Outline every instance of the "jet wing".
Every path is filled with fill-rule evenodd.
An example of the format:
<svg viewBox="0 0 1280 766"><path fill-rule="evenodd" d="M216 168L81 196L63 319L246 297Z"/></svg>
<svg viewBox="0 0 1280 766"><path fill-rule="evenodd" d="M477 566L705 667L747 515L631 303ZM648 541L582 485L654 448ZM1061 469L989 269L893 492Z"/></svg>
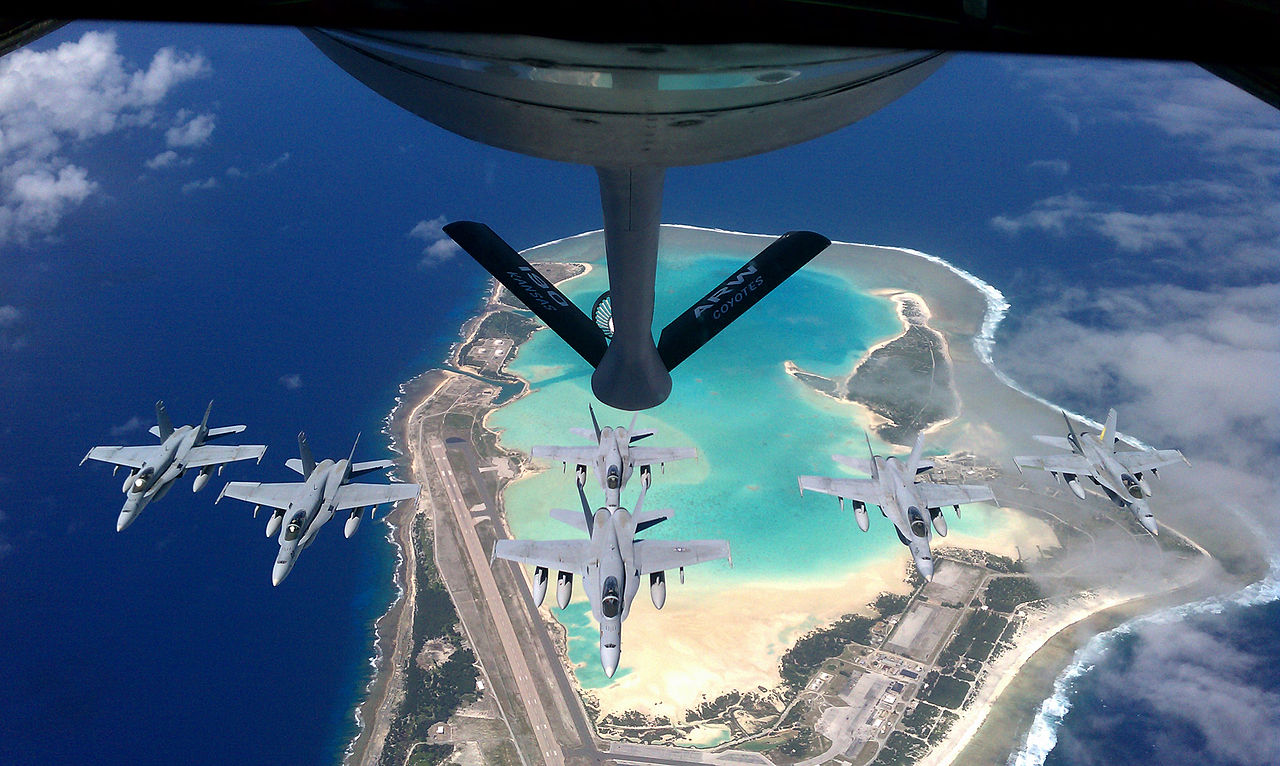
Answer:
<svg viewBox="0 0 1280 766"><path fill-rule="evenodd" d="M937 508L986 501L994 501L994 496L989 487L982 485L954 485L923 482L916 484L914 488L928 508Z"/></svg>
<svg viewBox="0 0 1280 766"><path fill-rule="evenodd" d="M90 459L135 469L141 467L145 460L150 456L158 453L158 445L156 446L100 446L92 448L81 461L81 465L86 461Z"/></svg>
<svg viewBox="0 0 1280 766"><path fill-rule="evenodd" d="M1034 439L1040 442L1063 450L1067 452L1075 452L1075 449L1069 440L1063 437L1044 435L1032 435Z"/></svg>
<svg viewBox="0 0 1280 766"><path fill-rule="evenodd" d="M585 464L590 464L595 460L598 450L598 446L533 446L531 450L531 455L536 458L540 458L568 463Z"/></svg>
<svg viewBox="0 0 1280 766"><path fill-rule="evenodd" d="M671 462L676 460L696 458L697 452L695 448L672 448L642 447L630 446L629 451L629 458L632 463L638 465Z"/></svg>
<svg viewBox="0 0 1280 766"><path fill-rule="evenodd" d="M880 481L871 479L855 479L833 478L813 476L799 476L800 491L810 490L841 497L857 500L864 503L884 507L885 501L882 495Z"/></svg>
<svg viewBox="0 0 1280 766"><path fill-rule="evenodd" d="M522 563L551 570L582 573L588 563L590 540L580 539L560 541L501 540L496 542L493 552L494 557Z"/></svg>
<svg viewBox="0 0 1280 766"><path fill-rule="evenodd" d="M257 505L280 509L286 509L294 498L300 488L305 486L305 482L280 483L229 482L224 487L217 500L225 496Z"/></svg>
<svg viewBox="0 0 1280 766"><path fill-rule="evenodd" d="M417 498L420 490L419 485L395 483L387 485L363 484L347 484L339 487L335 496L335 511L397 502Z"/></svg>
<svg viewBox="0 0 1280 766"><path fill-rule="evenodd" d="M1092 464L1083 456L1076 454L1065 454L1063 455L1039 456L1015 456L1014 461L1017 466L1022 467L1036 468L1057 473L1069 473L1077 475L1095 475L1095 470Z"/></svg>
<svg viewBox="0 0 1280 766"><path fill-rule="evenodd" d="M260 460L266 449L265 445L224 446L220 445L203 445L192 448L188 453L187 458L184 462L187 468L198 468L229 463L241 460L252 459Z"/></svg>
<svg viewBox="0 0 1280 766"><path fill-rule="evenodd" d="M730 558L729 542L721 540L676 541L658 540L641 540L635 542L633 548L634 562L641 575L693 565L709 561Z"/></svg>
<svg viewBox="0 0 1280 766"><path fill-rule="evenodd" d="M1130 473L1136 473L1160 468L1180 462L1184 462L1185 458L1179 450L1149 450L1147 451L1126 451L1116 452L1114 456L1125 468Z"/></svg>

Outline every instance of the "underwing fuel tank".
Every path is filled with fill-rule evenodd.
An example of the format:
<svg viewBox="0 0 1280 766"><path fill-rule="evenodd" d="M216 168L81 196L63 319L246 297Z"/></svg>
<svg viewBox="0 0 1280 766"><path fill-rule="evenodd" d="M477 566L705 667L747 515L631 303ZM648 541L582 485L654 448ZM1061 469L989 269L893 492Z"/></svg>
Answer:
<svg viewBox="0 0 1280 766"><path fill-rule="evenodd" d="M1084 501L1085 497L1085 493L1079 482L1078 477L1074 474L1064 474L1064 478L1068 486L1076 497Z"/></svg>
<svg viewBox="0 0 1280 766"><path fill-rule="evenodd" d="M559 572L557 584L557 602L560 609L565 609L571 599L572 591L573 574L568 572Z"/></svg>
<svg viewBox="0 0 1280 766"><path fill-rule="evenodd" d="M650 583L651 599L654 605L657 609L661 610L664 606L667 592L666 589L665 572L661 572L650 573Z"/></svg>
<svg viewBox="0 0 1280 766"><path fill-rule="evenodd" d="M213 466L208 466L203 468L194 480L193 485L193 493L198 492L206 486L215 470Z"/></svg>
<svg viewBox="0 0 1280 766"><path fill-rule="evenodd" d="M275 536L280 529L285 511L284 509L276 509L271 517L268 521L265 532L266 537L270 538Z"/></svg>
<svg viewBox="0 0 1280 766"><path fill-rule="evenodd" d="M869 528L869 519L865 503L855 500L850 502L859 528L863 532L867 532Z"/></svg>
<svg viewBox="0 0 1280 766"><path fill-rule="evenodd" d="M352 510L344 526L344 536L349 539L355 534L360 524L365 508L361 507Z"/></svg>
<svg viewBox="0 0 1280 766"><path fill-rule="evenodd" d="M533 578L532 587L532 593L535 606L541 606L546 594L548 584L549 574L547 567L535 567Z"/></svg>
<svg viewBox="0 0 1280 766"><path fill-rule="evenodd" d="M948 528L943 515L941 509L930 508L930 512L932 517L932 523L935 530L939 536L943 537L947 536Z"/></svg>

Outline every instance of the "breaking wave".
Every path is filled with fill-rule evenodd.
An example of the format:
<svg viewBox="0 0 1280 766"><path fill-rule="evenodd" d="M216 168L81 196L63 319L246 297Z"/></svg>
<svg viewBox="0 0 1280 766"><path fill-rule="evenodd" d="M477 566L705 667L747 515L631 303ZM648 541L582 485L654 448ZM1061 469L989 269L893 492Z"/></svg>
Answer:
<svg viewBox="0 0 1280 766"><path fill-rule="evenodd" d="M1220 614L1230 608L1254 607L1280 600L1280 559L1273 559L1266 577L1231 594L1211 597L1200 601L1180 605L1138 617L1094 637L1074 655L1072 662L1054 682L1053 694L1041 704L1022 746L1009 757L1008 766L1042 766L1056 745L1060 728L1071 707L1077 680L1092 670L1106 656L1122 637L1133 634L1141 626L1178 622L1195 615Z"/></svg>

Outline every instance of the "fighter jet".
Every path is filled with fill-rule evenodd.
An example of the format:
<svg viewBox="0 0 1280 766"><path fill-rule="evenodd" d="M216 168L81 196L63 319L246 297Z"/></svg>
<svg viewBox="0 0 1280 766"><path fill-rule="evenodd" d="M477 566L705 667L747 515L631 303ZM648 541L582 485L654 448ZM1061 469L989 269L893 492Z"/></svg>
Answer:
<svg viewBox="0 0 1280 766"><path fill-rule="evenodd" d="M834 461L870 475L871 479L854 479L799 476L800 495L807 489L838 496L842 510L845 498L850 498L858 526L864 533L869 527L867 504L878 505L883 515L892 521L901 542L909 548L918 572L928 580L932 580L934 569L930 546L931 533L929 521L940 536L946 536L948 530L941 508L951 505L959 519L961 504L995 500L992 491L985 485L954 485L919 481L918 477L934 467L932 463L921 459L924 437L920 434L905 465L896 456L884 457L872 455L868 460L833 454Z"/></svg>
<svg viewBox="0 0 1280 766"><path fill-rule="evenodd" d="M684 567L719 559L731 559L728 542L719 540L675 541L636 540L635 535L669 518L671 510L643 511L642 507L647 486L643 485L633 513L615 505L600 507L593 514L580 481L577 486L582 508L581 514L563 509L552 509L551 516L587 534L589 539L553 541L498 540L493 551L493 556L534 566L532 591L535 603L540 606L546 594L550 570L557 571L557 603L562 610L570 601L574 573L582 575L593 615L600 628L600 658L605 674L612 679L620 662L621 624L629 614L631 604L647 574L652 602L659 610L665 605L666 592L665 570L679 569L680 582L684 582Z"/></svg>
<svg viewBox="0 0 1280 766"><path fill-rule="evenodd" d="M1014 461L1020 472L1024 466L1050 471L1056 479L1064 479L1071 490L1079 499L1085 499L1085 493L1079 482L1081 476L1091 479L1117 506L1128 509L1145 529L1153 535L1158 535L1157 523L1145 500L1153 493L1143 475L1147 470L1156 477L1158 469L1187 459L1177 450L1145 450L1117 451L1116 409L1110 409L1102 433L1096 436L1084 431L1077 434L1068 416L1063 412L1067 427L1067 438L1035 434L1035 440L1072 453L1066 455L1036 456L1015 456Z"/></svg>
<svg viewBox="0 0 1280 766"><path fill-rule="evenodd" d="M652 430L635 431L635 416L628 427L600 427L593 410L589 405L593 430L571 427L570 432L585 438L594 438L596 446L534 446L530 453L536 457L576 464L580 483L585 483L584 475L588 464L593 467L601 487L606 493L606 506L620 506L620 493L631 476L635 467L639 466L643 485L647 488L651 482L651 465L696 457L696 449L689 448L633 447L634 443L657 433Z"/></svg>
<svg viewBox="0 0 1280 766"><path fill-rule="evenodd" d="M225 496L255 504L254 513L255 518L260 507L265 506L275 509L266 526L266 536L270 537L278 532L280 550L272 571L272 586L279 586L295 565L299 552L311 544L320 528L338 512L349 511L344 530L345 537L349 538L356 532L366 508L373 517L378 505L417 498L420 485L399 483L387 485L349 484L350 480L358 476L392 467L395 462L389 460L352 463L355 445L347 459L315 461L304 432L298 435L300 458L289 459L284 465L305 477L303 482L275 483L230 482L223 489L216 503Z"/></svg>
<svg viewBox="0 0 1280 766"><path fill-rule="evenodd" d="M209 429L207 425L213 402L209 404L200 425L174 428L162 401L156 401L157 424L148 431L162 440L158 446L98 446L91 449L80 464L90 459L114 464L113 476L120 466L129 467L130 473L122 488L127 498L117 520L117 531L124 531L149 503L163 497L177 480L189 469L201 469L193 484L193 493L205 487L216 467L219 474L226 463L249 459L262 460L266 445L226 446L205 444L210 440L244 431L245 424Z"/></svg>

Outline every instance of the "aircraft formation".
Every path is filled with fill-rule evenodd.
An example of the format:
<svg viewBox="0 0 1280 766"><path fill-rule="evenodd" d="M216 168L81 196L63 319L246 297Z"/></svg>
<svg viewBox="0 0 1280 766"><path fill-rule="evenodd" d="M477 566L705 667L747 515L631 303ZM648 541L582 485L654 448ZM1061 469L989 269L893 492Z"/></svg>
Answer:
<svg viewBox="0 0 1280 766"><path fill-rule="evenodd" d="M356 444L347 459L315 461L304 434L299 434L300 458L288 459L286 466L305 477L303 482L272 484L231 481L224 486L215 503L228 496L255 504L254 517L262 505L275 509L265 531L269 538L278 531L280 551L272 570L272 585L279 585L292 569L300 551L310 545L320 528L338 512L349 511L344 533L348 539L354 534L366 510L372 519L378 506L418 497L418 484L352 484L351 478L393 467L394 461L353 462ZM161 439L160 444L137 446L98 446L91 449L80 464L90 459L114 464L113 473L123 466L131 471L122 489L127 498L117 521L117 532L129 527L148 504L163 497L188 470L200 469L193 483L193 492L200 492L216 469L219 474L227 463L250 459L261 461L266 445L225 446L205 444L209 440L245 431L246 425L209 428L207 424L213 406L211 401L200 425L174 427L162 402L156 402L157 424L149 432Z"/></svg>
<svg viewBox="0 0 1280 766"><path fill-rule="evenodd" d="M643 510L645 496L652 483L652 464L697 457L693 448L634 447L635 442L657 434L652 429L636 430L634 416L629 427L601 427L589 405L593 429L571 428L572 432L596 443L582 446L533 446L532 456L575 465L575 483L582 512L552 508L550 516L586 534L586 539L548 541L498 540L492 556L533 566L531 590L535 606L544 603L552 572L556 573L556 603L563 610L570 602L575 574L580 577L600 632L600 661L606 675L612 678L620 663L622 625L647 574L652 603L660 610L666 602L666 571L676 569L683 584L685 566L732 557L727 540L667 541L639 539L635 536L670 518L672 510ZM802 497L806 489L838 497L841 509L849 499L857 526L865 533L871 525L867 506L876 506L892 524L900 542L909 549L915 567L924 580L932 580L935 568L930 542L934 534L945 538L949 529L942 510L950 505L959 520L963 504L996 501L993 491L984 484L951 484L928 480L935 463L924 458L924 434L920 434L907 458L874 455L867 436L868 459L833 454L834 461L870 478L803 476L797 477ZM1117 450L1114 408L1100 436L1077 432L1067 417L1068 438L1035 436L1040 441L1072 451L1072 455L1015 458L1016 465L1043 468L1064 477L1079 500L1087 497L1076 479L1088 476L1118 505L1129 509L1144 529L1157 535L1155 520L1144 500L1152 494L1143 474L1185 459L1178 450ZM607 498L593 513L585 491L590 466ZM621 506L621 494L638 468L642 484L633 511Z"/></svg>

